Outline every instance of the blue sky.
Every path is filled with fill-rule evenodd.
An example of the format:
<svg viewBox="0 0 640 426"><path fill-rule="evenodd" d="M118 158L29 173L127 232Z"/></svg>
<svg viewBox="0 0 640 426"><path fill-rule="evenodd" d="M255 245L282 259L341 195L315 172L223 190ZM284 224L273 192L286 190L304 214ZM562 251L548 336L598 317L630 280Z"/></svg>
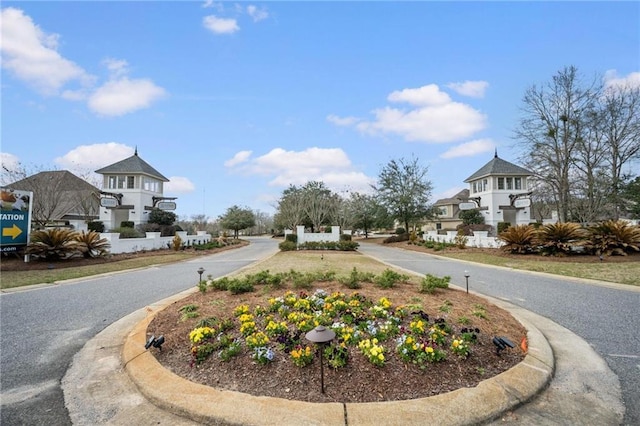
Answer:
<svg viewBox="0 0 640 426"><path fill-rule="evenodd" d="M518 154L512 137L526 88L546 83L564 66L575 65L587 79L602 78L609 84L625 80L640 83L640 2L96 2L2 2L2 164L9 167L18 161L29 168L54 168L86 173L130 156L136 147L141 157L170 179L164 195L178 197L176 213L184 218L201 213L214 219L234 204L273 213L276 199L291 184L301 185L310 180L321 180L337 192L367 190L390 159L417 157L429 170L428 176L434 185L433 200L453 194L467 186L462 181L492 158L495 148L503 159L517 163Z"/></svg>

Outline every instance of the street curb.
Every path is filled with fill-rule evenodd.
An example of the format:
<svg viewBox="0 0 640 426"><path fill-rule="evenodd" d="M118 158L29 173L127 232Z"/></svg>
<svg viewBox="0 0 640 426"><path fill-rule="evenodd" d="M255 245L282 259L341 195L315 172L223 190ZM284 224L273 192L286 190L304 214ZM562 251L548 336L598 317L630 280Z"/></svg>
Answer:
<svg viewBox="0 0 640 426"><path fill-rule="evenodd" d="M471 425L490 421L530 400L548 386L554 374L555 361L553 352L546 338L533 324L517 315L518 308L504 302L499 304L520 321L527 330L528 352L524 360L512 368L479 384L473 388L464 388L436 396L411 400L368 403L314 403L267 397L259 397L233 391L221 390L191 382L176 375L163 367L152 354L144 349L147 339L146 330L155 315L175 301L186 296L182 293L156 304L157 310L135 325L125 340L122 351L122 361L130 378L144 396L157 406L171 413L199 422L209 424L274 425L293 424L322 425L402 425L424 424L426 418L431 423L442 425Z"/></svg>

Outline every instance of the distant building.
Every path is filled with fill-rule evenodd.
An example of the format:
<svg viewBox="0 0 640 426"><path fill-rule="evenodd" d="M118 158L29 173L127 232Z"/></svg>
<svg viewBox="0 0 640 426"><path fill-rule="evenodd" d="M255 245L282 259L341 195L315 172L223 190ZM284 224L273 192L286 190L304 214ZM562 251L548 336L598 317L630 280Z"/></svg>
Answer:
<svg viewBox="0 0 640 426"><path fill-rule="evenodd" d="M499 158L496 151L494 158L466 179L464 182L469 184L469 188L462 190L450 198L439 199L433 205L438 216L425 226L423 230L455 230L457 226L462 224L459 214L462 210L478 209L484 217L484 223L493 227L493 232L496 233L498 223L507 222L512 225L527 224L531 222L531 207L529 184L529 178L534 174L521 167Z"/></svg>
<svg viewBox="0 0 640 426"><path fill-rule="evenodd" d="M107 230L119 227L122 222L132 222L136 225L148 222L148 213L155 208L159 208L163 210L174 210L176 206L174 201L176 197L163 197L163 184L169 180L149 164L139 157L136 148L135 155L95 171L97 173L103 175L103 188L101 192L99 218L104 224Z"/></svg>
<svg viewBox="0 0 640 426"><path fill-rule="evenodd" d="M460 210L459 205L463 200L467 200L469 197L469 189L463 189L452 197L437 200L434 204L434 209L437 215L437 216L431 224L428 224L425 230L455 230L458 225L462 224L462 221L459 217Z"/></svg>
<svg viewBox="0 0 640 426"><path fill-rule="evenodd" d="M33 192L32 209L32 227L38 229L49 227L67 227L77 230L87 230L87 222L98 219L99 210L99 197L100 189L92 185L68 171L63 170L59 171L43 171L13 183L5 186L7 188Z"/></svg>
<svg viewBox="0 0 640 426"><path fill-rule="evenodd" d="M464 182L469 184L469 198L463 201L474 203L476 208L479 208L485 217L485 224L493 226L495 231L499 222L506 222L513 225L527 224L531 222L531 203L529 185L529 179L533 173L521 167L499 158L496 150L494 158L466 179Z"/></svg>

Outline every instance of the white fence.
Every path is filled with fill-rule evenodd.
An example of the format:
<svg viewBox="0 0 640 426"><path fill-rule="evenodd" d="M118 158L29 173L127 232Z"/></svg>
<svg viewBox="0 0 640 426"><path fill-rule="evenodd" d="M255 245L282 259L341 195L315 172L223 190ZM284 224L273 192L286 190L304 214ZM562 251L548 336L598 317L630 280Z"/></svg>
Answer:
<svg viewBox="0 0 640 426"><path fill-rule="evenodd" d="M498 248L504 244L503 242L494 237L489 237L487 231L474 231L472 236L467 236L467 241L466 246L470 247L487 248ZM431 240L439 242L454 243L457 235L457 231L447 231L447 235L439 235L437 231L426 231L423 236L423 240Z"/></svg>
<svg viewBox="0 0 640 426"><path fill-rule="evenodd" d="M296 226L297 240L298 246L307 242L318 242L322 241L329 242L338 242L340 239L340 226L332 226L330 234L326 232L312 233L305 233L305 226ZM293 231L289 230L285 230L285 237L289 234L293 234Z"/></svg>
<svg viewBox="0 0 640 426"><path fill-rule="evenodd" d="M111 245L109 252L114 254L121 253L127 253L148 250L166 249L170 247L174 238L173 236L161 237L159 232L146 232L146 238L129 238L119 239L119 233L100 233L101 237L107 239ZM204 231L197 231L197 235L187 235L187 231L179 231L175 234L180 237L185 245L189 245L205 243L210 241L212 236Z"/></svg>

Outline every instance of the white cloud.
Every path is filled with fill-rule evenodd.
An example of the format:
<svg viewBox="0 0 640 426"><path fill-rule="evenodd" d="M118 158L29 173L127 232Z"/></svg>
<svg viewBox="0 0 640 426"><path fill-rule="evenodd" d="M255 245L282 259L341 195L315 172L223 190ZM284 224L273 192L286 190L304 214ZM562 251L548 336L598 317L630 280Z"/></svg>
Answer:
<svg viewBox="0 0 640 426"><path fill-rule="evenodd" d="M252 151L250 151L244 150L246 151L241 151L235 154L233 158L228 160L224 162L224 166L227 167L233 167L237 165L245 162L248 160L252 153Z"/></svg>
<svg viewBox="0 0 640 426"><path fill-rule="evenodd" d="M389 107L373 111L377 120L370 122L361 122L355 127L362 132L373 135L388 133L394 133L410 141L418 141L430 143L438 143L449 142L465 138L470 136L486 127L486 116L466 104L451 102L445 105L431 106L406 111Z"/></svg>
<svg viewBox="0 0 640 426"><path fill-rule="evenodd" d="M20 163L19 158L12 154L4 152L0 152L0 163L3 170L13 171L17 171L19 167Z"/></svg>
<svg viewBox="0 0 640 426"><path fill-rule="evenodd" d="M145 79L137 79L131 80L125 77L121 79L109 81L99 88L89 97L88 104L89 108L94 112L100 115L107 116L120 116L141 109L149 107L155 101L165 96L166 93L164 89L154 84L151 80Z"/></svg>
<svg viewBox="0 0 640 426"><path fill-rule="evenodd" d="M340 117L332 114L327 116L327 121L328 121L338 126L350 126L355 124L360 120L355 117Z"/></svg>
<svg viewBox="0 0 640 426"><path fill-rule="evenodd" d="M107 68L110 73L111 78L115 79L123 77L127 75L129 71L129 66L127 61L118 59L108 58L103 61L103 63Z"/></svg>
<svg viewBox="0 0 640 426"><path fill-rule="evenodd" d="M471 157L476 155L480 153L488 152L495 149L495 143L490 139L480 139L461 144L451 148L444 153L440 155L441 158L448 159L462 157Z"/></svg>
<svg viewBox="0 0 640 426"><path fill-rule="evenodd" d="M615 69L605 71L604 80L605 88L616 88L629 87L640 88L640 72L632 72L626 76L620 77Z"/></svg>
<svg viewBox="0 0 640 426"><path fill-rule="evenodd" d="M339 148L321 148L313 147L300 151L287 151L281 148L275 148L266 154L246 162L236 169L240 173L247 175L257 175L273 177L269 182L269 186L284 187L291 185L302 185L309 181L322 181L330 188L336 190L343 190L347 188L354 190L366 190L374 180L355 169L345 152Z"/></svg>
<svg viewBox="0 0 640 426"><path fill-rule="evenodd" d="M459 94L466 96L477 98L481 98L484 97L485 91L488 87L489 83L485 81L468 81L454 83L450 83L446 85Z"/></svg>
<svg viewBox="0 0 640 426"><path fill-rule="evenodd" d="M47 95L54 95L58 93L62 86L74 81L89 85L94 78L73 62L62 57L57 51L59 35L55 34L45 34L22 10L11 8L2 9L0 19L2 23L1 28L1 39L2 66L7 69L17 78L32 86L41 93Z"/></svg>
<svg viewBox="0 0 640 426"><path fill-rule="evenodd" d="M124 159L134 154L134 148L121 143L112 142L100 143L88 145L81 145L68 152L64 155L54 159L54 163L64 169L72 171L96 170Z"/></svg>
<svg viewBox="0 0 640 426"><path fill-rule="evenodd" d="M188 178L179 176L173 176L169 177L169 182L164 183L164 192L171 193L189 193L195 191L195 186Z"/></svg>
<svg viewBox="0 0 640 426"><path fill-rule="evenodd" d="M361 121L351 118L342 118L332 115L326 118L331 122L345 126L353 125L356 129L363 133L375 136L389 133L398 135L408 141L416 141L430 143L445 143L468 138L486 127L487 117L479 111L466 104L453 101L447 93L441 91L437 85L431 84L416 88L409 88L392 92L386 99L391 102L402 102L410 104L409 108L386 107L373 110L375 119L371 121Z"/></svg>
<svg viewBox="0 0 640 426"><path fill-rule="evenodd" d="M434 84L430 84L419 88L411 89L404 89L400 91L395 91L390 94L387 99L391 102L405 102L414 105L445 105L451 102L449 95L441 91L438 86Z"/></svg>
<svg viewBox="0 0 640 426"><path fill-rule="evenodd" d="M258 22L262 20L266 19L270 16L269 15L265 7L261 9L254 5L249 5L246 9L248 14L252 18L254 22Z"/></svg>
<svg viewBox="0 0 640 426"><path fill-rule="evenodd" d="M213 32L217 34L231 34L239 30L240 30L236 20L231 18L219 18L214 15L210 15L203 18L203 23L204 27Z"/></svg>

